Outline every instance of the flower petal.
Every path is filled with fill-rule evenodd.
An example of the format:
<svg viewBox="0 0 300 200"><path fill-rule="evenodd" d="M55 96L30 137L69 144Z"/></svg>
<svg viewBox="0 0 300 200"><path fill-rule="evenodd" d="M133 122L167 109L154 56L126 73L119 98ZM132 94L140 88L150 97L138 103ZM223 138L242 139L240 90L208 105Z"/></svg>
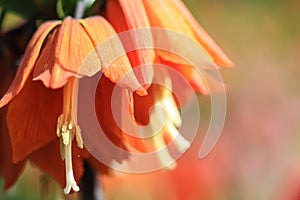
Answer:
<svg viewBox="0 0 300 200"><path fill-rule="evenodd" d="M0 176L4 178L5 184L4 188L7 189L15 183L22 172L26 161L22 161L16 164L12 162L12 152L11 141L10 141L8 132L5 120L6 109L1 109L0 112L0 144L2 151L0 151Z"/></svg>
<svg viewBox="0 0 300 200"><path fill-rule="evenodd" d="M74 76L78 76L77 74L67 71L63 70L63 68L60 64L56 62L55 55L55 50L56 48L55 44L57 43L59 31L59 27L53 31L53 32L47 41L35 65L35 67L33 73L33 80L41 80L43 83L47 88L51 88L53 89L60 88L64 85L65 85L68 80L68 78Z"/></svg>
<svg viewBox="0 0 300 200"><path fill-rule="evenodd" d="M153 40L151 30L149 29L150 25L146 12L142 4L142 0L114 0L107 3L107 9L106 16L108 20L113 26L120 35L124 47L126 51L132 66L137 67L146 64L152 64L155 58L155 53L153 49L145 49L148 47L153 47ZM135 70L136 75L141 84L148 84L152 82L153 74L153 69L150 67L143 67ZM130 32L123 32L128 31Z"/></svg>
<svg viewBox="0 0 300 200"><path fill-rule="evenodd" d="M57 40L57 43L55 43L55 58L56 58L55 62L64 70L78 74L87 76L91 76L101 69L101 66L93 44L89 37L81 25L77 20L70 18L72 17L68 17L64 19L63 23L60 28Z"/></svg>
<svg viewBox="0 0 300 200"><path fill-rule="evenodd" d="M126 145L129 145L138 150L142 151L146 150L144 146L143 141L138 138L131 135L133 133L126 133L120 128L116 122L116 120L120 120L120 116L114 116L112 109L112 106L115 106L114 110L115 109L121 110L118 113L125 112L120 109L122 109L120 100L122 96L117 103L116 100L112 101L112 95L114 91L115 87L118 87L105 77L102 77L99 82L96 94L95 103L95 108L98 120L103 130L109 139L116 145L122 149L127 150ZM123 95L122 93L118 95Z"/></svg>
<svg viewBox="0 0 300 200"><path fill-rule="evenodd" d="M170 60L165 60L161 57L160 62L160 63L172 67L172 69L176 70L176 72L170 71L169 76L176 79L171 80L174 85L173 87L177 89L180 92L181 89L183 93L186 89L182 88L187 86L185 85L187 84L182 84L182 83L178 78L177 76L175 77L171 75L176 75L173 73L178 73L186 80L190 83L194 90L204 95L208 95L209 91L204 79L203 78L197 71L193 66L186 64L186 65L174 63L169 61ZM183 61L179 63L183 63L186 61ZM182 85L182 87L179 86Z"/></svg>
<svg viewBox="0 0 300 200"><path fill-rule="evenodd" d="M170 29L165 31L165 35L163 37L161 33L156 36L154 34L155 41L158 46L165 43L168 44L171 51L179 52L183 51L184 52L188 51L190 56L197 55L202 61L205 66L214 66L212 59L218 64L227 66L233 63L228 61L230 61L220 49L214 42L209 35L205 33L203 29L200 35L200 26L195 19L192 19L192 16L182 3L181 4L176 0L168 0L164 1L156 0L143 0L150 22L151 26L161 28ZM158 54L165 59L175 62L176 57L175 58L167 52L160 51ZM199 46L197 52L195 52L195 48L191 48L192 41L199 42L203 48L203 50ZM177 34L180 33L184 35L184 37ZM198 28L195 31L195 25ZM176 60L178 63L180 60Z"/></svg>
<svg viewBox="0 0 300 200"><path fill-rule="evenodd" d="M27 80L22 91L12 100L8 107L7 118L7 124L12 144L13 158L14 163L18 162L24 159L32 152L45 145L56 138L56 127L57 119L62 109L62 90L50 90L45 88L41 82L34 82L30 80Z"/></svg>
<svg viewBox="0 0 300 200"><path fill-rule="evenodd" d="M147 93L149 94L145 96L141 96L134 94L134 101L133 99L134 105L134 119L140 124L145 125L149 124L150 120L150 116L149 116L151 108L154 104L154 98L152 92L151 93ZM157 87L153 84L149 87L148 91L153 91L152 88L155 87Z"/></svg>
<svg viewBox="0 0 300 200"><path fill-rule="evenodd" d="M168 0L173 2L177 7L182 14L187 18L189 22L191 27L193 27L195 33L200 43L209 53L213 58L216 63L221 66L227 67L231 67L235 65L234 64L227 56L222 50L208 34L201 26L197 21L192 15L183 3L179 0Z"/></svg>
<svg viewBox="0 0 300 200"><path fill-rule="evenodd" d="M81 23L94 45L101 62L102 70L105 76L109 78L113 82L123 87L128 88L133 91L139 88L141 93L146 92L139 83L136 78L133 72L129 61L127 57L121 42L112 26L102 17L98 16L87 18L81 21Z"/></svg>
<svg viewBox="0 0 300 200"><path fill-rule="evenodd" d="M150 25L146 11L143 5L143 4L142 0L118 0L120 6L121 6L126 22L128 29L143 28L150 27Z"/></svg>
<svg viewBox="0 0 300 200"><path fill-rule="evenodd" d="M29 76L33 69L37 58L38 58L40 51L41 48L44 42L44 41L48 35L55 27L61 23L60 21L48 21L41 25L35 33L29 43L27 47L21 63L19 67L18 71L13 82L10 87L6 93L2 98L0 101L0 107L3 107L5 105L18 94L24 85Z"/></svg>

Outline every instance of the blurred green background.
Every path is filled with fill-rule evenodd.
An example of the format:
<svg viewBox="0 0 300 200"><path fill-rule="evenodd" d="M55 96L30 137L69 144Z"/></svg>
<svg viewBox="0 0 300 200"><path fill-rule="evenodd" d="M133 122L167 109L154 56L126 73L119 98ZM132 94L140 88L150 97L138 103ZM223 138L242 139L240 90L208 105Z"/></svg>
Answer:
<svg viewBox="0 0 300 200"><path fill-rule="evenodd" d="M255 0L251 1L239 0L213 0L209 1L199 0L184 0L186 4L202 26L208 32L235 63L235 69L221 69L224 79L228 87L228 111L223 133L215 148L206 158L199 160L198 153L205 131L206 126L203 122L198 135L190 150L178 161L178 168L172 172L163 171L139 175L119 175L112 177L101 177L107 200L158 200L162 199L179 200L273 200L295 200L300 199L300 99L300 61L300 2L296 0ZM41 199L40 178L40 171L29 165L17 184L0 198L7 200L18 199ZM199 97L201 108L205 109L210 106L208 97ZM202 119L208 122L209 113L203 112ZM52 191L58 191L57 186L53 182ZM60 194L52 199L61 198ZM77 197L70 195L69 200Z"/></svg>

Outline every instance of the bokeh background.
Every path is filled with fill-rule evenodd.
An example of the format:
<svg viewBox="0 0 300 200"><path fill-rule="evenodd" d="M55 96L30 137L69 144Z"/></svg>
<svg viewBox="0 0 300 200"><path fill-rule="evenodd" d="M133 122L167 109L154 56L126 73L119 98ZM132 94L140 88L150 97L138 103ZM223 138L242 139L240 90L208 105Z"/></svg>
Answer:
<svg viewBox="0 0 300 200"><path fill-rule="evenodd" d="M198 159L198 154L210 117L210 106L209 97L199 97L202 119L198 135L192 146L178 161L178 167L173 171L162 171L137 175L117 173L113 176L106 176L100 178L107 200L209 200L296 200L300 199L300 81L300 11L300 2L296 0L255 0L251 1L239 0L183 0L199 22L235 63L235 69L221 69L224 80L228 87L227 95L228 103L227 117L224 129L220 139L211 153L203 159ZM0 199L40 199L41 183L45 177L33 166L29 165L15 187L0 196ZM56 184L52 182L51 191L59 191ZM66 199L76 199L76 195L71 195ZM59 193L54 199L63 197Z"/></svg>

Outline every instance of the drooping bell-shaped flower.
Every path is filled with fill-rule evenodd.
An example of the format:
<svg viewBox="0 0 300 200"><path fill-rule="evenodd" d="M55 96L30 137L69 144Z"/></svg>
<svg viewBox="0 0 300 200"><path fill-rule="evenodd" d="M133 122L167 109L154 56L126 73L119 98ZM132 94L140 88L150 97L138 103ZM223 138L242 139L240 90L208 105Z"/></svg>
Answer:
<svg viewBox="0 0 300 200"><path fill-rule="evenodd" d="M111 25L103 17L97 16L84 19L76 20L70 17L65 18L63 21L48 21L42 24L33 36L28 45L21 63L15 78L9 89L0 101L0 108L8 104L7 122L12 148L12 159L13 163L21 162L32 156L33 160L41 161L45 159L37 157L39 151L46 151L48 146L56 147L56 136L60 137L60 143L61 155L65 162L66 186L64 192L69 193L71 189L78 192L79 188L74 177L72 162L72 141L75 137L79 148L83 148L84 145L82 140L80 127L77 124L77 101L78 79L85 76L92 76L96 73L101 70L105 76L113 82L118 82L119 85L130 90L134 90L139 88L137 92L141 94L146 94L145 90L139 83L133 73L129 73L132 69L128 59L126 55L113 62L108 65L105 56L109 54L113 57L115 52L122 50L122 45L120 41L116 40L110 45L106 45L105 52L99 52L96 47L108 38L115 35L115 32ZM127 79L118 81L125 74L127 74ZM83 151L75 154L85 156L86 152ZM53 172L53 170L47 169L44 171ZM39 162L39 166L47 166ZM53 154L57 151L53 149ZM57 163L48 163L51 165Z"/></svg>
<svg viewBox="0 0 300 200"><path fill-rule="evenodd" d="M125 31L129 31L133 38L131 41L126 38L122 41L125 46L129 43L138 44L137 48L141 43L153 47L142 51L129 52L128 55L132 64L137 65L149 64L151 65L156 64L168 66L170 70L156 70L150 67L143 68L153 72L152 80L159 79L166 84L167 88L165 87L153 84L148 90L148 95L142 97L134 95L130 102L132 107L132 117L137 124L142 124L148 128L137 129L135 135L143 135L145 131L151 133L159 128L160 132L146 139L135 137L135 142L128 142L129 146L142 147L136 143L142 143L145 145L139 150L148 152L159 151L159 159L162 165L172 162L172 158L167 152L165 146L172 140L179 151L183 152L188 148L189 142L178 132L181 122L181 117L179 113L180 106L172 93L175 87L184 96L186 88L182 87L180 80L176 80L172 75L174 70L187 80L195 91L200 93L206 95L214 90L213 85L223 84L202 70L217 70L219 66L232 67L233 63L198 23L182 2L178 0L108 0L105 16L121 35ZM153 109L149 115L150 108L156 105L162 109ZM146 33L136 37L136 33ZM203 71L204 76L200 75ZM152 120L150 124L150 117Z"/></svg>
<svg viewBox="0 0 300 200"><path fill-rule="evenodd" d="M186 77L197 92L204 94L208 94L208 89L197 69L209 68L213 69L219 66L229 67L233 66L233 63L195 19L181 0L168 0L164 1L158 0L111 0L107 2L106 17L118 32L128 31L134 29L138 30L141 29L148 30L142 33L150 33L144 36L140 35L134 39L141 43L152 44L154 48L136 52L139 56L143 52L147 52L147 54L141 55L142 59L132 53L128 53L130 59L131 63L148 64L153 62L153 52L155 62L157 62L168 65ZM199 61L197 64L202 66L192 66L188 61L181 57L184 52L184 57L196 57ZM196 44L199 48L195 49ZM148 68L142 68L152 71ZM127 41L122 41L126 43Z"/></svg>

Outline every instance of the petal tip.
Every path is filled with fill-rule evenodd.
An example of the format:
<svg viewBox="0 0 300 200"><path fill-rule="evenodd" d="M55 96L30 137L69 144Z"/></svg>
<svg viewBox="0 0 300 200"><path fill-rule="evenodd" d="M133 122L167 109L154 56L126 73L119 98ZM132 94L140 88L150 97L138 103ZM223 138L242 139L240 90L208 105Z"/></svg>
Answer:
<svg viewBox="0 0 300 200"><path fill-rule="evenodd" d="M143 87L139 88L135 91L139 96L144 96L148 95L148 94L147 90Z"/></svg>

